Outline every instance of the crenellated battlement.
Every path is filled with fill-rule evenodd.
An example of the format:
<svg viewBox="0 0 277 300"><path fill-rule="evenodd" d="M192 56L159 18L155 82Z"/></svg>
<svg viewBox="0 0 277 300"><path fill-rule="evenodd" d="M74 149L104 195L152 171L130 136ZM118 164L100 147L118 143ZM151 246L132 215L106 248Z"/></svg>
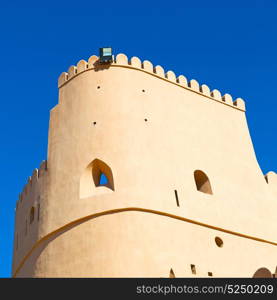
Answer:
<svg viewBox="0 0 277 300"><path fill-rule="evenodd" d="M182 75L178 76L172 71L137 57L128 58L123 54L118 54L112 63L100 64L98 56L91 56L88 61L81 60L59 76L59 103L51 110L48 135L47 162L43 161L30 175L17 203L14 236L13 277L135 277L139 276L152 277L168 276L168 270L174 269L176 276L201 276L205 275L217 277L257 276L256 271L267 268L270 278L276 267L276 229L275 224L277 204L277 174L271 171L264 177L258 164L247 124L244 101L223 93Z"/></svg>
<svg viewBox="0 0 277 300"><path fill-rule="evenodd" d="M47 161L42 161L39 167L39 169L35 168L31 176L29 176L27 182L24 187L22 191L19 195L19 198L17 202L16 203L16 209L17 211L20 207L22 202L24 206L24 202L28 199L35 189L37 189L40 179L42 178L47 170Z"/></svg>
<svg viewBox="0 0 277 300"><path fill-rule="evenodd" d="M133 57L129 60L125 54L118 54L115 59L115 61L109 67L122 67L134 69L139 70L181 87L203 96L210 99L239 110L245 111L245 103L242 98L238 98L233 101L232 95L228 94L221 95L221 92L216 89L212 90L205 84L200 85L194 78L188 81L186 77L183 75L176 76L174 72L170 70L166 72L164 70L160 65L154 66L150 61L146 60L142 61L137 57ZM77 66L69 66L68 72L64 72L59 76L58 83L58 87L60 88L63 86L73 78L82 73L89 70L98 68L98 57L94 55L89 58L88 63L84 60L80 60L77 64Z"/></svg>
<svg viewBox="0 0 277 300"><path fill-rule="evenodd" d="M27 182L24 187L22 191L19 195L19 199L16 203L15 214L15 219L16 223L15 225L14 254L13 269L22 258L30 249L33 243L39 239L39 225L40 215L43 215L43 208L46 191L46 183L47 161L42 161L38 169L34 169L31 176L29 176Z"/></svg>

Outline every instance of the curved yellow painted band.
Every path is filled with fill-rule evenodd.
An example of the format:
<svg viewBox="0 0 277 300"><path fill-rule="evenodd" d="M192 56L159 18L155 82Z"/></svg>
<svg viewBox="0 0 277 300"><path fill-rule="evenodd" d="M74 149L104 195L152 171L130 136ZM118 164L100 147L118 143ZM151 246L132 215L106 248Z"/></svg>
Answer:
<svg viewBox="0 0 277 300"><path fill-rule="evenodd" d="M12 277L16 277L16 276L26 261L31 255L34 250L44 241L45 241L50 237L59 232L75 224L84 222L94 218L106 215L123 212L130 211L144 212L151 213L172 218L208 228L219 231L249 239L277 246L277 243L263 239L244 234L225 229L186 218L172 214L167 213L150 209L141 208L135 207L129 207L127 208L123 208L115 209L104 211L86 216L73 221L68 223L49 233L37 241L35 243L21 261L15 271Z"/></svg>

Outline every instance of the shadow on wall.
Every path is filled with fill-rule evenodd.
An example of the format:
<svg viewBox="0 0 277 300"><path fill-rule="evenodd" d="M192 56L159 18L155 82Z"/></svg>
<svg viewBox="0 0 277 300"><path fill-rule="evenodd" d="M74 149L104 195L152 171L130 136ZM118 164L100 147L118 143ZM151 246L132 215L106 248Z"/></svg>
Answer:
<svg viewBox="0 0 277 300"><path fill-rule="evenodd" d="M97 187L105 187L113 191L114 191L114 181L112 171L110 167L105 163L102 161L98 159L94 159L87 167L84 171L81 177L80 184L80 198L85 198L91 196L97 191Z"/></svg>
<svg viewBox="0 0 277 300"><path fill-rule="evenodd" d="M196 170L194 173L194 177L196 185L197 190L204 193L209 194L213 194L210 182L208 176L203 172L199 170Z"/></svg>

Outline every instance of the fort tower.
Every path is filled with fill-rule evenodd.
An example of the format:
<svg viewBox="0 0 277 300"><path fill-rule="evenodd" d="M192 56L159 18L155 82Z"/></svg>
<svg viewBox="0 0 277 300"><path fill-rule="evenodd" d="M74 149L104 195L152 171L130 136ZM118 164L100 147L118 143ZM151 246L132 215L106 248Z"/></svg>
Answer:
<svg viewBox="0 0 277 300"><path fill-rule="evenodd" d="M33 173L20 196L16 206L13 270L13 277L189 277L196 276L233 277L274 276L277 263L277 231L276 222L277 200L277 176L273 171L264 176L257 162L246 120L244 102L240 97L234 101L229 94L222 95L218 90L211 91L207 85L199 85L195 79L189 81L182 75L177 78L172 70L165 73L161 66L154 66L148 61L141 62L136 56L129 59L123 54L118 54L114 62L106 66L99 65L97 56L90 57L88 62L81 60L58 78L59 102L50 112L50 121L47 159ZM104 174L107 179L107 184L102 184L100 178Z"/></svg>

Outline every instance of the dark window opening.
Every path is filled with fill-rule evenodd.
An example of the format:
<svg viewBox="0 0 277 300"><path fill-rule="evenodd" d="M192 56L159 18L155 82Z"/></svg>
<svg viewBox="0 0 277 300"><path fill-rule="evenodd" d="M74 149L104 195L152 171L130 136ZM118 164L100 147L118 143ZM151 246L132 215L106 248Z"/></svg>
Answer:
<svg viewBox="0 0 277 300"><path fill-rule="evenodd" d="M212 277L213 275L213 273L212 272L208 272L208 276Z"/></svg>
<svg viewBox="0 0 277 300"><path fill-rule="evenodd" d="M196 269L195 265L191 264L191 270L192 274L196 274Z"/></svg>
<svg viewBox="0 0 277 300"><path fill-rule="evenodd" d="M170 269L169 278L175 278L175 275L173 270L171 269L173 268Z"/></svg>

